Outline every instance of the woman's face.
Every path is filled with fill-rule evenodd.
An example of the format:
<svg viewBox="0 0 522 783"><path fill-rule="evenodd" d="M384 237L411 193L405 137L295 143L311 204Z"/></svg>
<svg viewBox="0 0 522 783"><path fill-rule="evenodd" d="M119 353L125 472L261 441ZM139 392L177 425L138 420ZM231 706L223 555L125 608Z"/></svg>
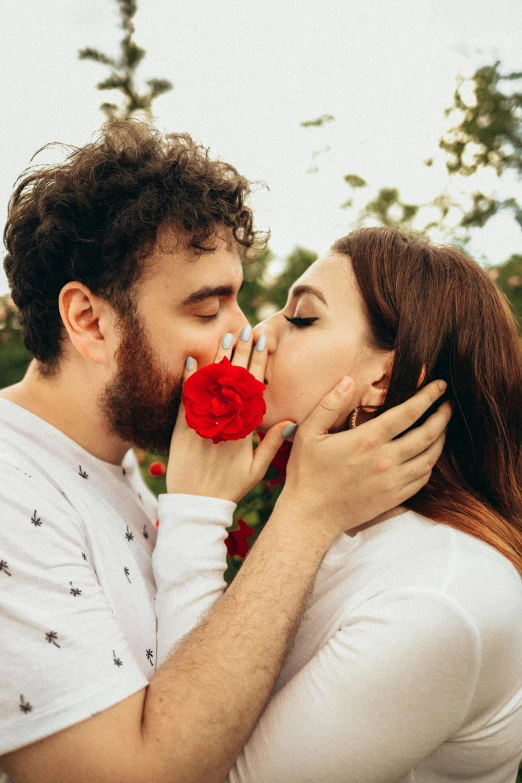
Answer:
<svg viewBox="0 0 522 783"><path fill-rule="evenodd" d="M265 398L267 409L261 428L264 432L277 422L289 419L299 424L309 415L323 397L347 374L354 379L356 386L351 406L377 406L382 400L387 383L387 371L391 363L391 353L369 348L367 316L350 260L347 256L334 254L318 260L307 269L290 290L285 308L259 324L254 331L266 334L268 349ZM343 429L347 416L345 412L331 430ZM288 319L301 319L292 323Z"/></svg>

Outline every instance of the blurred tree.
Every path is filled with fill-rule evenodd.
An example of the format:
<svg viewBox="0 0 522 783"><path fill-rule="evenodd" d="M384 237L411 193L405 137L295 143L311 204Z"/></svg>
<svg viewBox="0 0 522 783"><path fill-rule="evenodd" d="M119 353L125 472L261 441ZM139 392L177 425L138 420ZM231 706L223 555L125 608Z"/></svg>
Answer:
<svg viewBox="0 0 522 783"><path fill-rule="evenodd" d="M146 83L148 89L140 93L135 82L135 73L145 54L145 50L137 45L134 40L135 27L133 22L133 18L137 11L137 0L117 0L124 36L120 44L121 52L119 58L113 58L95 49L89 47L79 50L79 59L87 59L108 66L111 72L109 76L97 85L98 90L117 90L121 92L123 97L123 104L119 106L115 103L103 102L100 107L105 114L108 120L116 120L127 119L137 114L141 114L152 120L152 103L157 97L173 88L172 83L165 79L149 79Z"/></svg>
<svg viewBox="0 0 522 783"><path fill-rule="evenodd" d="M490 275L509 300L510 304L522 328L522 255L518 254L514 254L503 264L499 266L490 267L488 271Z"/></svg>
<svg viewBox="0 0 522 783"><path fill-rule="evenodd" d="M512 85L522 80L522 72L514 72L503 75L499 72L500 60L492 65L480 68L468 79L459 77L452 107L446 109L446 116L456 116L460 121L445 133L440 142L440 147L448 153L447 169L451 173L457 173L467 176L474 174L481 168L492 168L498 176L508 169L513 169L522 174L522 93L512 89L501 91L500 83Z"/></svg>
<svg viewBox="0 0 522 783"><path fill-rule="evenodd" d="M32 357L23 345L20 334L20 326L16 307L10 295L0 296L0 388L16 383L21 380Z"/></svg>

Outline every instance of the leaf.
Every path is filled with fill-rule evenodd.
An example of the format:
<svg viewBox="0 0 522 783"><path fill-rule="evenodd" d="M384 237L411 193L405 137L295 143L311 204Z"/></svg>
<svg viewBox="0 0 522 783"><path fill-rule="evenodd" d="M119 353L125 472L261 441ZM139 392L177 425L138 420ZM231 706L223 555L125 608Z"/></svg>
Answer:
<svg viewBox="0 0 522 783"><path fill-rule="evenodd" d="M129 86L129 81L128 77L123 77L116 74L112 74L103 81L97 84L97 89L101 90L120 89L125 89Z"/></svg>
<svg viewBox="0 0 522 783"><path fill-rule="evenodd" d="M169 80L163 79L151 79L146 82L150 89L150 94L151 100L166 92L173 89L173 84Z"/></svg>
<svg viewBox="0 0 522 783"><path fill-rule="evenodd" d="M348 174L344 176L344 181L353 188L357 188L366 187L367 183L364 179L357 175L353 174Z"/></svg>
<svg viewBox="0 0 522 783"><path fill-rule="evenodd" d="M328 114L324 114L319 117L313 120L300 122L300 127L318 127L335 120L334 116Z"/></svg>
<svg viewBox="0 0 522 783"><path fill-rule="evenodd" d="M93 48L88 47L77 51L78 53L79 59L89 59L99 63L108 65L112 67L117 67L116 61L112 58Z"/></svg>

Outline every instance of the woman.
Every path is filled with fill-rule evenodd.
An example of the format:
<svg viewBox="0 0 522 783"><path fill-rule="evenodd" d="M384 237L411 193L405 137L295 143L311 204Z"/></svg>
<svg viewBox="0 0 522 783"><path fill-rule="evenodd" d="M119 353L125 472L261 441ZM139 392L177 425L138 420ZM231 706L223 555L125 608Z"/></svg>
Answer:
<svg viewBox="0 0 522 783"><path fill-rule="evenodd" d="M337 420L335 429L354 427L412 395L419 386L435 378L445 378L454 407L443 454L426 488L394 510L338 537L324 559L305 615L270 702L229 777L230 783L376 783L383 781L438 783L457 780L514 783L522 753L522 357L513 317L486 273L459 250L435 246L395 230L370 228L358 231L335 243L328 257L316 261L293 286L286 307L258 326L268 345L265 430L286 418L301 423L323 395L344 374L354 379L353 410L347 421ZM218 568L209 569L199 608L211 603L223 588ZM191 537L185 534L184 580L190 579L187 570ZM224 556L221 536L216 542L215 564ZM293 480L291 455L286 481ZM201 555L193 553L195 572ZM299 429L292 449L299 449Z"/></svg>

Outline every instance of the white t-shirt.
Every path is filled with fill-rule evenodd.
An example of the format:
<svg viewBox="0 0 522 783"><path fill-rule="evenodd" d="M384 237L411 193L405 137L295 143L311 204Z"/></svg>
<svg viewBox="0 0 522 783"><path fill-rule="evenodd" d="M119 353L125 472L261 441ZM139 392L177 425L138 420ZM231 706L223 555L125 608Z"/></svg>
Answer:
<svg viewBox="0 0 522 783"><path fill-rule="evenodd" d="M341 535L333 544L322 563L308 608L271 700L228 779L228 783L392 783L448 783L457 779L486 783L513 783L522 753L522 584L516 569L489 545L409 512L351 536ZM0 614L2 622L0 688L0 755L78 722L142 689L177 641L192 629L224 591L226 529L236 505L222 500L183 495L161 495L158 504L143 482L133 452L127 454L120 468L96 459L55 428L11 402L0 398ZM156 541L154 522L157 515L161 521Z"/></svg>
<svg viewBox="0 0 522 783"><path fill-rule="evenodd" d="M176 637L161 611L163 592L185 599L176 589L177 572L170 567L175 559L182 565L182 557L168 546L169 516L160 512L161 528L157 535L158 500L144 483L133 450L128 451L120 467L95 458L57 429L16 404L0 397L0 662L0 756L77 723L117 703L146 686L156 668L168 655L167 639ZM203 569L219 587L215 596L208 596L197 581L198 600L215 600L222 586L222 573L214 574L210 557L217 555L216 568L222 568L225 530L236 504L209 498L212 515L223 523L207 527L199 542L210 555L202 560Z"/></svg>

